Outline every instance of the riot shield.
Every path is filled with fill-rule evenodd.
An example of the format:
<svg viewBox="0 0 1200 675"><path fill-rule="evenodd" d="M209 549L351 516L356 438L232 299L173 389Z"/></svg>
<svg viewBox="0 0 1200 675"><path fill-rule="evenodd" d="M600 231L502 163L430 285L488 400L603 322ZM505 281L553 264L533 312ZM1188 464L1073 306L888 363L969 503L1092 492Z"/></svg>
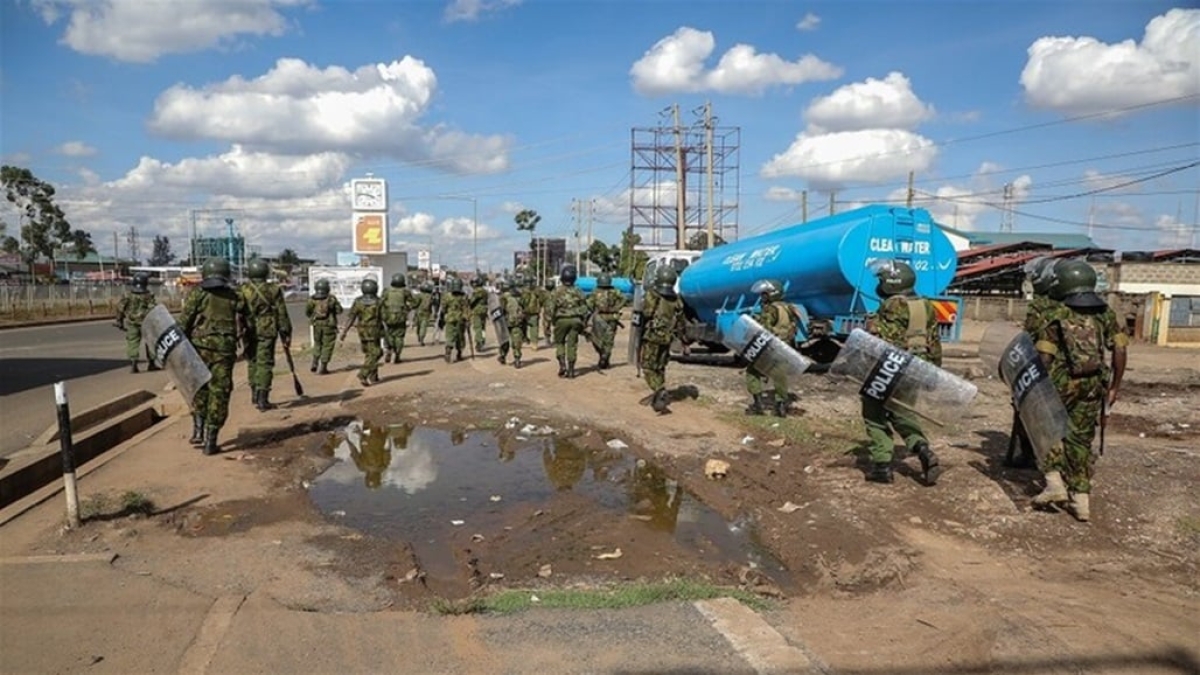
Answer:
<svg viewBox="0 0 1200 675"><path fill-rule="evenodd" d="M885 407L898 411L913 411L936 422L938 413L944 414L950 408L965 406L974 398L978 391L975 385L926 361L916 358L912 354L860 329L853 329L830 369L831 373L845 376L861 384L860 395L882 402Z"/></svg>
<svg viewBox="0 0 1200 675"><path fill-rule="evenodd" d="M724 345L737 352L760 373L772 379L782 378L792 385L814 362L793 349L747 314L740 314L726 327L721 330L721 340Z"/></svg>
<svg viewBox="0 0 1200 675"><path fill-rule="evenodd" d="M645 291L640 283L634 286L634 295L630 325L631 326L628 344L628 358L630 363L638 364L643 320L643 310L645 299Z"/></svg>
<svg viewBox="0 0 1200 675"><path fill-rule="evenodd" d="M510 337L507 318L501 305L501 299L499 295L495 293L489 293L488 300L488 315L491 319L496 336L498 344L501 348L510 342Z"/></svg>
<svg viewBox="0 0 1200 675"><path fill-rule="evenodd" d="M980 346L980 356L985 368L999 373L1000 377L1011 390L1012 401L1040 466L1047 455L1055 446L1060 445L1068 433L1069 415L1029 334L1010 325L993 323L985 333Z"/></svg>
<svg viewBox="0 0 1200 675"><path fill-rule="evenodd" d="M157 365L167 370L176 386L184 396L190 406L197 391L211 379L211 373L197 352L171 314L163 305L158 304L146 315L142 325L143 340L148 344L153 346L154 359Z"/></svg>
<svg viewBox="0 0 1200 675"><path fill-rule="evenodd" d="M600 317L598 313L593 313L591 317L590 328L590 339L597 348L606 341L610 341L613 337L613 328L611 324Z"/></svg>

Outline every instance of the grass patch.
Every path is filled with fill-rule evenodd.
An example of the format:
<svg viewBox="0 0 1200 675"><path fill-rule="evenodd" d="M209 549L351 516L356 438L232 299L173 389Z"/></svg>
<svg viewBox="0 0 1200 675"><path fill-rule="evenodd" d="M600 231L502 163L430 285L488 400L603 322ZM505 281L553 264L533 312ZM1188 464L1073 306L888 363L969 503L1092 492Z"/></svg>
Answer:
<svg viewBox="0 0 1200 675"><path fill-rule="evenodd" d="M1191 538L1200 537L1200 516L1190 515L1180 516L1176 521L1176 529L1183 535Z"/></svg>
<svg viewBox="0 0 1200 675"><path fill-rule="evenodd" d="M136 515L148 516L152 514L158 509L151 499L142 493L135 491L127 491L116 497L108 493L102 493L90 496L80 503L80 516L82 520L111 520Z"/></svg>
<svg viewBox="0 0 1200 675"><path fill-rule="evenodd" d="M577 609L622 609L670 601L693 601L728 597L734 598L756 610L765 610L773 607L769 601L751 592L685 579L677 579L662 582L630 584L608 588L582 589L550 589L538 590L506 589L493 594L456 601L438 600L431 608L439 614L458 614L481 613L508 614L536 608Z"/></svg>

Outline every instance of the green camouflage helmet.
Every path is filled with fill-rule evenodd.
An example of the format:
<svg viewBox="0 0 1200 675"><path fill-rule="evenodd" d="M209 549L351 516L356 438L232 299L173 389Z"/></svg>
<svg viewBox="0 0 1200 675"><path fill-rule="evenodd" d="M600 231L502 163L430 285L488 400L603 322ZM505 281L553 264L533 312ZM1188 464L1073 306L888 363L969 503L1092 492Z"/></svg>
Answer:
<svg viewBox="0 0 1200 675"><path fill-rule="evenodd" d="M678 276L675 270L670 266L665 265L660 267L655 271L654 290L661 295L666 296L674 296L675 292L675 286Z"/></svg>
<svg viewBox="0 0 1200 675"><path fill-rule="evenodd" d="M577 271L574 265L565 265L562 269L560 275L560 281L564 284L573 286L577 278Z"/></svg>
<svg viewBox="0 0 1200 675"><path fill-rule="evenodd" d="M313 297L316 299L325 299L330 294L330 283L328 279L320 279L315 282L315 291Z"/></svg>
<svg viewBox="0 0 1200 675"><path fill-rule="evenodd" d="M552 291L555 287L555 282L551 279L547 279L544 283L544 289L548 291Z"/></svg>
<svg viewBox="0 0 1200 675"><path fill-rule="evenodd" d="M378 292L379 288L377 280L373 278L367 278L362 281L360 286L362 295L367 296L376 296Z"/></svg>
<svg viewBox="0 0 1200 675"><path fill-rule="evenodd" d="M1061 301L1071 295L1083 293L1095 293L1097 278L1095 270L1087 263L1081 260L1073 259L1065 259L1057 262L1053 267L1053 277L1048 289L1048 294L1052 299Z"/></svg>
<svg viewBox="0 0 1200 675"><path fill-rule="evenodd" d="M1024 268L1027 280L1031 282L1035 294L1042 295L1046 295L1053 280L1053 270L1056 262L1056 259L1045 256L1041 256L1027 263Z"/></svg>
<svg viewBox="0 0 1200 675"><path fill-rule="evenodd" d="M203 266L200 270L200 275L206 280L220 280L222 284L229 282L229 277L234 275L229 270L229 260L222 258L210 258L205 260Z"/></svg>
<svg viewBox="0 0 1200 675"><path fill-rule="evenodd" d="M395 288L402 288L406 286L406 278L404 273L396 273L392 275L390 285Z"/></svg>
<svg viewBox="0 0 1200 675"><path fill-rule="evenodd" d="M601 273L597 278L597 288L606 289L610 289L613 287L611 274L605 273Z"/></svg>
<svg viewBox="0 0 1200 675"><path fill-rule="evenodd" d="M461 279L457 277L452 277L447 284L448 290L453 294L463 294L463 283Z"/></svg>
<svg viewBox="0 0 1200 675"><path fill-rule="evenodd" d="M255 280L267 280L270 271L268 263L260 258L254 258L249 261L247 268L247 274L250 279Z"/></svg>
<svg viewBox="0 0 1200 675"><path fill-rule="evenodd" d="M783 298L783 289L782 284L773 279L764 279L757 282L752 286L751 291L758 295L765 295L768 301L775 301Z"/></svg>
<svg viewBox="0 0 1200 675"><path fill-rule="evenodd" d="M915 272L909 264L903 261L891 260L877 268L875 273L878 280L877 293L881 298L911 293L915 287L916 279Z"/></svg>

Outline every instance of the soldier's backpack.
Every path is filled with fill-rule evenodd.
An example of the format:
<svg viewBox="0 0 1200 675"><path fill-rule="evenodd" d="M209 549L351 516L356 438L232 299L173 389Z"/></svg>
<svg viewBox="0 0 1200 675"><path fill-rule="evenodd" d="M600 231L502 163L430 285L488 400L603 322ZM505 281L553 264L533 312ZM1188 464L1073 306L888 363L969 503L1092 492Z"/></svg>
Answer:
<svg viewBox="0 0 1200 675"><path fill-rule="evenodd" d="M384 322L389 325L399 324L407 319L408 306L406 294L401 291L385 293L383 305L382 317Z"/></svg>
<svg viewBox="0 0 1200 675"><path fill-rule="evenodd" d="M322 320L328 318L330 314L329 308L331 299L327 298L314 301L313 319Z"/></svg>
<svg viewBox="0 0 1200 675"><path fill-rule="evenodd" d="M1074 378L1088 377L1100 374L1104 371L1104 348L1101 328L1098 315L1074 311L1055 319L1052 326L1069 375Z"/></svg>

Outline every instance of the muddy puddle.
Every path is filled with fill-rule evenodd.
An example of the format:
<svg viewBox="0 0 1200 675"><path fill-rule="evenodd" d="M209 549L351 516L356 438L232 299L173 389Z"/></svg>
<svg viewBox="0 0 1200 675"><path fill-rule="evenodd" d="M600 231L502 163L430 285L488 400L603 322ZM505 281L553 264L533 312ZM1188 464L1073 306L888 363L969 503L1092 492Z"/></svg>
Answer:
<svg viewBox="0 0 1200 675"><path fill-rule="evenodd" d="M435 578L460 578L466 574L513 581L536 577L607 574L630 578L732 568L751 569L785 587L786 570L756 542L752 523L725 520L654 464L637 458L623 443L592 434L567 438L548 427L525 424L513 419L501 430L449 431L405 424L389 426L357 421L330 435L323 450L337 461L313 481L308 494L325 517L374 537L408 544L423 573Z"/></svg>

